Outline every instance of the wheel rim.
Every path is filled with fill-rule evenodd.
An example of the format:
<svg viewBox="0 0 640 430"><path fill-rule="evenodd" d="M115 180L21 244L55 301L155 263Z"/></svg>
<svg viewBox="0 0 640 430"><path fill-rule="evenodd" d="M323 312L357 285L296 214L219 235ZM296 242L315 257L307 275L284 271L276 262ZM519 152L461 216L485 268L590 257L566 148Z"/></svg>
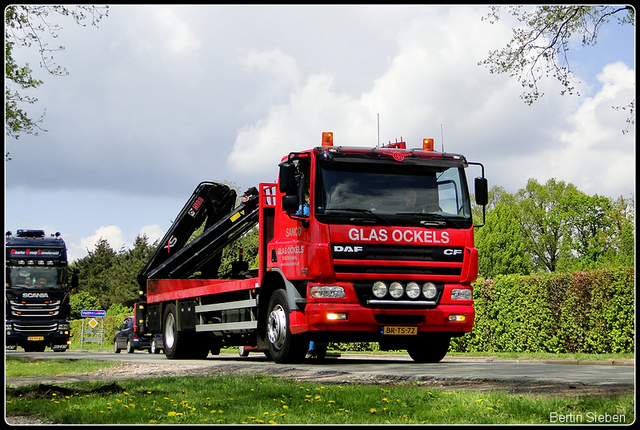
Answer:
<svg viewBox="0 0 640 430"><path fill-rule="evenodd" d="M172 348L174 344L175 340L175 334L174 330L175 324L175 318L172 312L167 315L165 326L164 340L166 348Z"/></svg>
<svg viewBox="0 0 640 430"><path fill-rule="evenodd" d="M286 322L286 314L284 308L278 303L272 310L269 316L267 330L269 342L271 343L276 350L280 350L284 345L286 338L287 323Z"/></svg>

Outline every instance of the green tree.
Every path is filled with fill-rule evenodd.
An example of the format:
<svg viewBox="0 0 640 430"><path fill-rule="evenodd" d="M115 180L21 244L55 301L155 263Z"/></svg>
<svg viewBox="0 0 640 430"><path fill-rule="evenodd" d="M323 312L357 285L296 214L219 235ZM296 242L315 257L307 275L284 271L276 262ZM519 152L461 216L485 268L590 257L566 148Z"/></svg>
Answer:
<svg viewBox="0 0 640 430"><path fill-rule="evenodd" d="M75 267L80 268L80 272L78 291L87 293L96 298L98 306L102 309L107 309L113 302L113 298L111 294L113 281L110 275L111 268L117 263L117 253L113 250L105 239L100 239L96 245L93 251L89 251L88 256L75 262Z"/></svg>
<svg viewBox="0 0 640 430"><path fill-rule="evenodd" d="M134 242L133 248L129 250L121 250L117 257L116 263L110 270L110 277L112 281L110 285L111 290L112 304L121 304L127 307L132 307L139 299L139 285L136 277L155 249L155 245L149 245L147 235L142 236L137 236Z"/></svg>
<svg viewBox="0 0 640 430"><path fill-rule="evenodd" d="M568 56L570 39L576 35L581 36L583 46L592 46L596 44L601 27L614 19L620 24L635 25L635 9L630 6L546 5L536 7L506 6L509 14L518 20L520 27L514 28L512 38L505 48L491 51L486 59L477 63L487 67L491 73L508 73L511 77L515 77L525 90L520 97L527 103L531 104L543 95L538 86L539 81L545 77L552 76L560 82L562 88L561 95L575 93L574 79ZM493 23L499 20L501 12L505 6L490 6L490 12L483 18ZM635 101L629 105L633 119Z"/></svg>
<svg viewBox="0 0 640 430"><path fill-rule="evenodd" d="M86 26L85 21L90 18L92 26L97 26L101 20L108 15L108 6L99 8L94 6L84 5L71 6L53 5L10 5L5 8L5 127L7 135L17 139L21 133L37 135L38 130L44 130L39 126L43 121L44 114L37 120L31 119L25 110L26 106L37 102L37 98L30 96L24 95L24 91L37 88L43 84L42 80L34 78L29 63L19 67L14 58L14 49L22 47L33 47L39 51L42 66L48 74L60 76L68 74L66 69L55 63L53 53L57 51L64 51L64 46L50 46L47 38L56 39L62 27L52 21L52 15L69 17L79 25ZM10 159L7 153L6 160Z"/></svg>
<svg viewBox="0 0 640 430"><path fill-rule="evenodd" d="M497 204L487 215L486 223L482 228L478 229L475 237L479 255L479 274L484 277L492 279L499 275L517 274L526 275L530 274L531 268L530 260L522 235L518 220L515 215L512 205L506 202Z"/></svg>
<svg viewBox="0 0 640 430"><path fill-rule="evenodd" d="M557 268L561 258L567 257L568 250L564 238L569 233L568 224L561 202L567 193L577 191L574 185L551 179L544 185L539 184L535 179L529 179L525 188L518 191L515 197L515 215L519 222L524 241L532 259L534 271L545 271L554 272Z"/></svg>

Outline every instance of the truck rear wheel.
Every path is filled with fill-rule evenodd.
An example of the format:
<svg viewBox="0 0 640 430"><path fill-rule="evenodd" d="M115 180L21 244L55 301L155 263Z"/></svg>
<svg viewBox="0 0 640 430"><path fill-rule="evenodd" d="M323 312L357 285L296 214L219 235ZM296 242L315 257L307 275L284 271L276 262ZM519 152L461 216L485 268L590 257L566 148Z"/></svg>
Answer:
<svg viewBox="0 0 640 430"><path fill-rule="evenodd" d="M446 336L441 336L419 340L421 344L408 347L406 348L409 355L415 362L422 363L436 363L441 361L447 354L450 344L450 337Z"/></svg>
<svg viewBox="0 0 640 430"><path fill-rule="evenodd" d="M269 301L267 316L267 342L270 356L272 360L278 363L297 362L303 359L308 347L302 336L293 336L290 330L290 321L289 317L290 311L285 290L279 289L274 292Z"/></svg>

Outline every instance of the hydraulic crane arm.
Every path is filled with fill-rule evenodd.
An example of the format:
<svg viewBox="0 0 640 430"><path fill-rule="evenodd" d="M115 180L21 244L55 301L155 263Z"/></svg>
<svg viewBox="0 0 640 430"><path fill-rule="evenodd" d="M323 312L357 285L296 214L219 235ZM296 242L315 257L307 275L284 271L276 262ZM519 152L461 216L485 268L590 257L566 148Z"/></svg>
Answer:
<svg viewBox="0 0 640 430"><path fill-rule="evenodd" d="M215 257L219 257L224 247L231 243L258 223L259 210L258 203L258 192L254 187L244 194L244 200L231 212L224 214L218 212L217 222L211 226L207 226L202 234L161 262L152 266L146 267L144 274L145 279L170 279L186 278L201 269L204 277L216 278L219 262L214 262L213 267L206 267Z"/></svg>
<svg viewBox="0 0 640 430"><path fill-rule="evenodd" d="M138 275L138 282L143 290L146 290L146 280L153 277L151 273L155 271L184 247L195 230L206 220L205 230L214 224L225 215L229 214L235 204L236 192L225 185L212 182L201 182L197 187L188 201L180 212L155 251Z"/></svg>

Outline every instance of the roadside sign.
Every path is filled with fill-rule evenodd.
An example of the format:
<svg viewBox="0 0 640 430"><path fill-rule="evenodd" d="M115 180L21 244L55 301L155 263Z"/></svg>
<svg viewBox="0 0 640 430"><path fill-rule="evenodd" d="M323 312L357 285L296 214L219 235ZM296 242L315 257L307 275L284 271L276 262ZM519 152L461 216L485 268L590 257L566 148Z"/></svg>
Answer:
<svg viewBox="0 0 640 430"><path fill-rule="evenodd" d="M106 311L104 310L81 310L81 317L85 318L88 317L105 317L106 315Z"/></svg>
<svg viewBox="0 0 640 430"><path fill-rule="evenodd" d="M99 324L93 317L89 322L88 324L90 325L92 329L93 329L97 328L95 327Z"/></svg>

